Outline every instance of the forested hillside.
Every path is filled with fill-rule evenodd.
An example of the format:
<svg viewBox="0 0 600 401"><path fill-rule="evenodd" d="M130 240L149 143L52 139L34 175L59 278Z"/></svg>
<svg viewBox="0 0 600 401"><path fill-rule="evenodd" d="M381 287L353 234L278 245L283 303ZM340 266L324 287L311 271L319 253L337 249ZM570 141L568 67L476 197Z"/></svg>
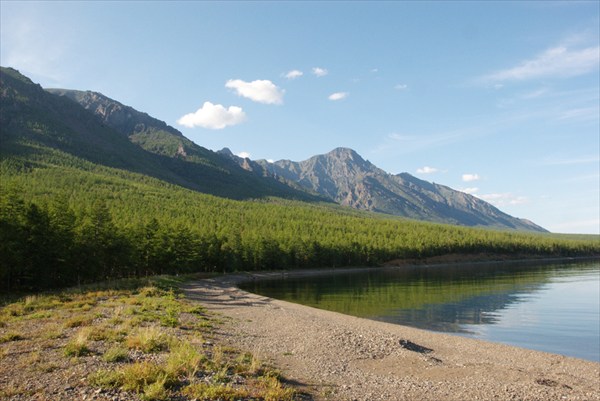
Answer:
<svg viewBox="0 0 600 401"><path fill-rule="evenodd" d="M235 199L249 199L267 196L274 196L312 201L319 199L300 190L294 189L268 177L260 177L244 170L230 160L193 143L176 130L162 122L94 92L61 91L47 92L14 69L2 68L0 72L1 108L0 114L2 154L21 157L31 162L50 149L58 150L93 163L148 175L174 184L202 192ZM87 100L91 110L87 110L73 99Z"/></svg>
<svg viewBox="0 0 600 401"><path fill-rule="evenodd" d="M483 253L505 255L571 256L600 255L600 243L596 237L572 240L554 236L475 229L419 222L351 211L345 208L274 199L258 201L237 201L201 194L144 176L89 164L71 158L73 167L47 165L43 168L27 169L3 158L1 171L3 185L0 207L0 278L3 289L26 288L47 288L121 277L183 272L305 268L328 266L377 265L394 258L420 258L451 253Z"/></svg>
<svg viewBox="0 0 600 401"><path fill-rule="evenodd" d="M203 194L178 181L173 170L163 170L158 159L143 157L139 147L118 131L101 127L93 115L68 99L49 94L41 95L25 77L14 75L12 86L2 84L0 163L0 284L2 291L51 288L114 278L183 272L305 268L326 266L375 265L397 258L421 258L452 253L482 253L507 255L578 256L600 255L599 237L585 237L574 240L554 236L475 229L420 222L372 213L360 212L326 203L309 203L266 196L253 200L237 200ZM111 159L108 150L118 148ZM53 96L49 102L43 96Z"/></svg>

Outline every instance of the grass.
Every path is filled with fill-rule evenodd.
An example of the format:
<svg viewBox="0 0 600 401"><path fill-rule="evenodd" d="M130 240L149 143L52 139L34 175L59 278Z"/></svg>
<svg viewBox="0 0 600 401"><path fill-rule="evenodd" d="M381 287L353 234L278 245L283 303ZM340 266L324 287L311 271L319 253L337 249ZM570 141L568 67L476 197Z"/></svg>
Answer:
<svg viewBox="0 0 600 401"><path fill-rule="evenodd" d="M291 400L296 395L293 390L281 384L278 374L264 366L253 354L216 343L211 333L221 322L202 307L183 298L176 288L183 278L161 277L147 280L126 280L49 294L30 295L4 305L0 310L0 370L9 371L17 366L20 373L7 382L5 388L0 389L0 397L24 395L23 383L36 382L40 376L51 374L63 377L79 377L78 382L97 388L120 392L124 398L138 398L146 401L175 399L186 400ZM65 383L55 383L57 390L64 389ZM47 388L48 393L41 397L50 397L51 390Z"/></svg>
<svg viewBox="0 0 600 401"><path fill-rule="evenodd" d="M170 349L171 351L167 359L165 369L168 374L174 377L178 377L182 376L191 381L199 370L204 366L208 358L188 341L180 341Z"/></svg>
<svg viewBox="0 0 600 401"><path fill-rule="evenodd" d="M0 343L5 343L15 341L23 340L25 338L21 334L13 332L8 332L0 336Z"/></svg>
<svg viewBox="0 0 600 401"><path fill-rule="evenodd" d="M89 347L88 340L89 342L90 331L86 329L82 329L76 333L76 334L64 347L63 351L65 356L70 357L80 357L89 354L91 351Z"/></svg>
<svg viewBox="0 0 600 401"><path fill-rule="evenodd" d="M112 363L125 362L129 360L128 350L120 346L113 346L107 350L103 355L103 360L106 362Z"/></svg>
<svg viewBox="0 0 600 401"><path fill-rule="evenodd" d="M194 383L184 388L182 394L192 399L201 400L214 400L233 401L246 398L250 395L246 389L236 389L230 386L221 384Z"/></svg>
<svg viewBox="0 0 600 401"><path fill-rule="evenodd" d="M90 326L94 319L92 316L84 315L77 315L72 317L65 322L65 327L70 328L85 326Z"/></svg>
<svg viewBox="0 0 600 401"><path fill-rule="evenodd" d="M137 329L128 336L126 342L127 346L131 349L136 349L146 353L154 353L168 349L170 338L163 330L156 326L151 326L147 327L142 327Z"/></svg>

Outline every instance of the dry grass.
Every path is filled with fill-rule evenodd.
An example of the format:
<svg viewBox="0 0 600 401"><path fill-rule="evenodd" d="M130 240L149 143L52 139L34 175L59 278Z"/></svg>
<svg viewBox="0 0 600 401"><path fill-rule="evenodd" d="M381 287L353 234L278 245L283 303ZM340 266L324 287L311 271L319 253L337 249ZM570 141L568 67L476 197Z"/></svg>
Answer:
<svg viewBox="0 0 600 401"><path fill-rule="evenodd" d="M64 352L65 356L72 357L78 357L86 355L90 353L89 342L90 330L86 328L78 331L75 335L64 347Z"/></svg>
<svg viewBox="0 0 600 401"><path fill-rule="evenodd" d="M72 377L78 387L84 385L90 386L88 394L94 394L97 388L120 392L128 399L134 394L142 400L194 399L201 400L284 399L294 391L286 388L250 353L203 341L219 323L218 319L208 316L204 308L183 299L172 289L165 290L159 283L139 288L90 290L82 292L67 292L51 295L32 295L0 309L0 370L15 372L7 382L0 382L0 399L31 397L24 383L36 383L39 377ZM60 394L67 384L57 380L49 385L35 385L36 391L48 392L34 395L40 399L51 399L52 394Z"/></svg>
<svg viewBox="0 0 600 401"><path fill-rule="evenodd" d="M133 332L127 337L126 342L127 347L131 349L137 349L145 353L153 353L162 351L168 349L171 338L166 333L166 332L159 327L155 326L150 326L148 327L140 327Z"/></svg>

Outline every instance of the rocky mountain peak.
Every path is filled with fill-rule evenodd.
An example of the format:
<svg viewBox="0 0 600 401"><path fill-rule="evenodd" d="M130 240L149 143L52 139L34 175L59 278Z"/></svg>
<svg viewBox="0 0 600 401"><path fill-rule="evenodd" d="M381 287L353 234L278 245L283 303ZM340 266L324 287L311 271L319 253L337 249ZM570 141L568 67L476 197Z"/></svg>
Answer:
<svg viewBox="0 0 600 401"><path fill-rule="evenodd" d="M359 209L379 212L423 220L470 226L481 226L530 231L546 231L533 223L507 215L483 200L448 187L419 179L407 173L392 175L382 170L363 158L352 149L341 147L324 154L315 156L307 160L299 162L284 160L269 164L265 161L256 161L263 169L275 175L328 198L340 204Z"/></svg>
<svg viewBox="0 0 600 401"><path fill-rule="evenodd" d="M145 113L136 110L104 95L98 92L60 89L46 89L47 92L57 95L64 96L76 102L99 117L105 124L128 136L139 133L143 133L149 130L161 130L180 137L184 137L179 131L160 120L154 118Z"/></svg>

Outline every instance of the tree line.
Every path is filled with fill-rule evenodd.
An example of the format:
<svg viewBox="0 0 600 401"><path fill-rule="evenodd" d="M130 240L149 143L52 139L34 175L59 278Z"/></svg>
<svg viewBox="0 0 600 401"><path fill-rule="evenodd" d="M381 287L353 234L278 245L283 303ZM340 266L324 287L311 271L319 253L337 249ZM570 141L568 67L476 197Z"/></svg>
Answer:
<svg viewBox="0 0 600 401"><path fill-rule="evenodd" d="M450 253L525 253L552 256L598 254L598 245L588 241L570 241L536 235L472 229L394 219L376 218L342 210L332 211L330 207L308 206L286 201L258 202L238 202L209 197L198 204L187 204L178 215L173 208L155 209L150 201L146 206L156 211L142 219L133 214L129 219L122 217L122 211L112 211L106 200L98 199L78 207L72 206L66 195L59 195L46 202L27 200L15 190L3 191L0 200L0 281L4 290L35 290L61 287L123 277L200 272L224 272L246 270L296 269L329 266L362 266L377 265L394 258L419 258Z"/></svg>

